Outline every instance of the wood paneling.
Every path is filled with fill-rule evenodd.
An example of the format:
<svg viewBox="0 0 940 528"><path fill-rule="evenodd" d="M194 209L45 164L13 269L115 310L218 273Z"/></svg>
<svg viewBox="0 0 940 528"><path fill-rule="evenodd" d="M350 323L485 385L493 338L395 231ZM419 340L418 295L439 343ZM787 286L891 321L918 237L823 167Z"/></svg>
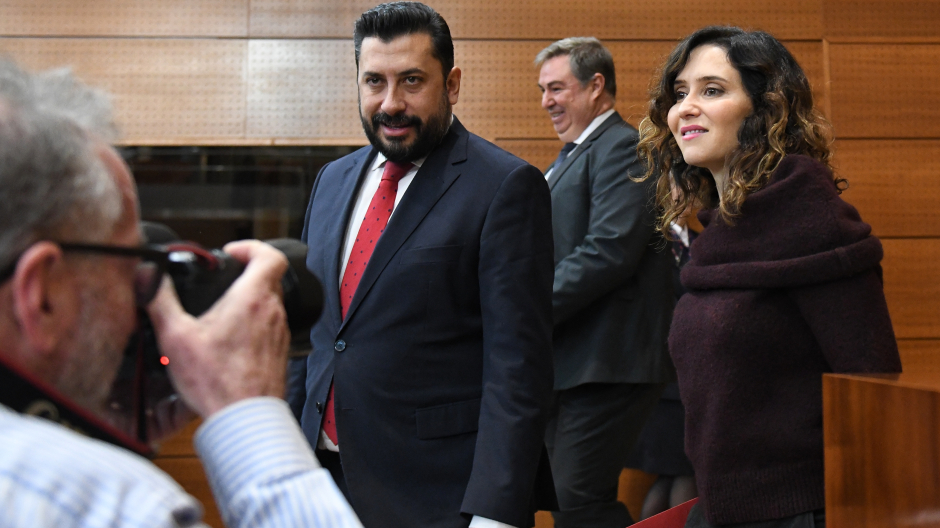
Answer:
<svg viewBox="0 0 940 528"><path fill-rule="evenodd" d="M897 338L940 338L940 289L940 268L937 264L940 260L940 239L934 238L925 239L882 239L885 255L883 262L885 294Z"/></svg>
<svg viewBox="0 0 940 528"><path fill-rule="evenodd" d="M692 0L680 0L672 2L624 2L620 0L600 0L593 2L573 3L567 0L516 0L509 2L486 0L428 0L427 4L435 8L447 21L454 39L556 39L577 35L592 35L602 39L673 40L681 38L700 27L711 24L730 24L770 31L781 39L822 39L822 0L784 0L776 2L755 2L748 0L730 0L719 3L705 3ZM350 38L355 20L366 10L376 5L377 1L359 0L337 2L330 0L253 0L251 4L250 35L257 37Z"/></svg>
<svg viewBox="0 0 940 528"><path fill-rule="evenodd" d="M168 36L247 37L249 0L94 0L0 0L0 35L11 36Z"/></svg>
<svg viewBox="0 0 940 528"><path fill-rule="evenodd" d="M500 147L523 159L543 171L547 169L549 165L553 163L559 153L563 143L557 139L535 140L522 140L498 139L494 142Z"/></svg>
<svg viewBox="0 0 940 528"><path fill-rule="evenodd" d="M382 2L378 0L250 0L249 35L254 38L282 37L301 38L335 38L352 39L354 23L363 12Z"/></svg>
<svg viewBox="0 0 940 528"><path fill-rule="evenodd" d="M905 373L926 372L931 372L940 373L940 339L898 339L898 346L902 362L902 366Z"/></svg>
<svg viewBox="0 0 940 528"><path fill-rule="evenodd" d="M348 144L359 144L365 141L358 115L356 72L352 40L323 40L301 41L277 40L252 40L248 45L249 64L247 136L253 138L330 138Z"/></svg>
<svg viewBox="0 0 940 528"><path fill-rule="evenodd" d="M936 66L940 61L940 46L924 44L831 44L830 48L832 117L838 138L940 138L940 70Z"/></svg>
<svg viewBox="0 0 940 528"><path fill-rule="evenodd" d="M70 64L78 77L111 93L114 98L118 120L126 142L146 144L150 138L172 139L181 143L200 138L240 138L245 136L246 69L246 42L237 40L169 39L84 39L2 38L0 42L0 52L6 53L28 68L36 70Z"/></svg>
<svg viewBox="0 0 940 528"><path fill-rule="evenodd" d="M940 149L940 140L854 140L846 139L837 141L835 162L837 173L849 180L849 189L843 193L843 198L857 207L863 219L872 225L875 234L881 237L940 237L940 159L936 154Z"/></svg>
<svg viewBox="0 0 940 528"><path fill-rule="evenodd" d="M870 376L824 375L823 380L823 410L826 493L826 525L834 527L873 528L905 526L934 527L940 525L936 512L940 509L940 415L940 375L934 373L879 377Z"/></svg>
<svg viewBox="0 0 940 528"><path fill-rule="evenodd" d="M940 39L940 3L934 0L892 0L887 2L883 0L824 0L824 37L828 39L855 39L868 40L877 38L904 41L920 39Z"/></svg>

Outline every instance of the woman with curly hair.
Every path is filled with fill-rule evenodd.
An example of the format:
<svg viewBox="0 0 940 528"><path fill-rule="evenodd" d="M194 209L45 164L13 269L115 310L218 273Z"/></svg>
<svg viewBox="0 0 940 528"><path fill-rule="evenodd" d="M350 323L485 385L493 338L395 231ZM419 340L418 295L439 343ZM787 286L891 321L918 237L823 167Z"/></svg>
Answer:
<svg viewBox="0 0 940 528"><path fill-rule="evenodd" d="M826 372L900 372L901 364L883 292L880 262L883 255L881 244L853 207L838 197L847 182L834 176L830 164L831 128L814 106L810 86L800 66L782 44L769 34L728 27L706 27L689 36L670 54L651 93L648 116L641 122L639 152L648 164L647 178L656 176L661 230L668 236L669 224L696 201L705 208L698 215L705 229L691 245L691 259L680 275L687 292L677 304L668 342L678 372L680 395L686 407L686 450L694 467L700 500L690 514L686 527L717 526L803 527L824 526L824 501L821 375ZM670 196L670 172L678 190L676 199Z"/></svg>

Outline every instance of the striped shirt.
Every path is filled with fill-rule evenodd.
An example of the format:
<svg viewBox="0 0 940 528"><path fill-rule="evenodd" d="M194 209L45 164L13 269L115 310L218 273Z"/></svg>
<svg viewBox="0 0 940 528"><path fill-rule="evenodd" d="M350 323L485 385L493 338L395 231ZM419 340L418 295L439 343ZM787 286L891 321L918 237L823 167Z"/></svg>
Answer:
<svg viewBox="0 0 940 528"><path fill-rule="evenodd" d="M55 527L202 527L202 507L167 475L145 459L129 451L79 435L59 425L37 418L20 415L0 405L0 528ZM209 418L199 429L194 440L227 527L362 527L340 493L328 472L320 467L285 402L275 398L251 398L228 407Z"/></svg>

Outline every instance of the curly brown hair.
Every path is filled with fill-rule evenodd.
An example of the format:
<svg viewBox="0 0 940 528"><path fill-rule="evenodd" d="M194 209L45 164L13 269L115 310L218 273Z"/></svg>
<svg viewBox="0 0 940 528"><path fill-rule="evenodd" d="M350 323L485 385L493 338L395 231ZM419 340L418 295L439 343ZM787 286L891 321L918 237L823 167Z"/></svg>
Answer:
<svg viewBox="0 0 940 528"><path fill-rule="evenodd" d="M832 128L824 116L814 108L810 85L802 69L787 49L771 35L760 31L749 32L735 27L711 26L699 30L682 40L667 58L651 90L647 116L640 123L639 157L647 163L647 172L640 180L658 176L656 198L661 211L658 228L668 236L670 223L692 204L697 203L706 208L718 207L721 218L731 225L748 195L762 188L785 155L800 154L814 158L831 168ZM667 122L668 112L677 102L674 86L675 80L686 64L692 51L701 45L713 45L725 50L732 66L738 71L753 106L753 112L746 117L738 132L738 147L728 157L729 174L727 187L721 197L709 170L686 164ZM670 173L679 189L679 199L671 198ZM834 182L840 192L848 186L846 180L833 176Z"/></svg>

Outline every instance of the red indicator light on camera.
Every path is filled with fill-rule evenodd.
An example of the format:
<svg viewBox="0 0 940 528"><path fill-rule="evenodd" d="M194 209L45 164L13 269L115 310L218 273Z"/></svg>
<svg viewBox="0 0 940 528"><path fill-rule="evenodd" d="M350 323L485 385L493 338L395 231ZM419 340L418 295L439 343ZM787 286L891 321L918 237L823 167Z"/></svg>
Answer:
<svg viewBox="0 0 940 528"><path fill-rule="evenodd" d="M164 356L161 356L159 360L162 365L167 366L168 366L170 362L168 357Z"/></svg>

